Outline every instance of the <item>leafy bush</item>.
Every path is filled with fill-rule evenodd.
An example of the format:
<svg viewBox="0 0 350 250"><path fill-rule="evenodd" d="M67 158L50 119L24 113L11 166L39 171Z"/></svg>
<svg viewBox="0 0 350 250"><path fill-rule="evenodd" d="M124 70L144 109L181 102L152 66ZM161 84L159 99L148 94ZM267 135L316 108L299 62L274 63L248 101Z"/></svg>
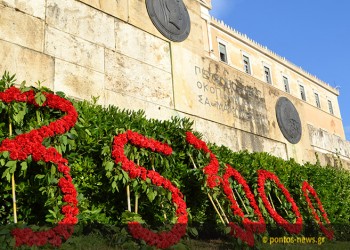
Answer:
<svg viewBox="0 0 350 250"><path fill-rule="evenodd" d="M229 202L219 187L210 190L205 184L206 180L202 168L209 163L209 155L195 149L186 142L186 132L191 131L200 139L202 134L193 131L191 119L173 117L167 121L147 119L143 111L132 112L112 106L104 107L97 105L96 98L92 102L71 100L79 114L79 118L74 128L62 136L51 137L43 142L46 147L54 146L68 161L78 194L80 214L76 234L83 234L92 230L110 237L112 244L145 244L137 241L132 242L130 236L116 237L117 234L125 235L125 222L134 220L147 223L153 230L167 230L175 221L175 210L169 192L140 179L130 179L128 175L111 157L111 149L114 136L129 130L137 132L147 137L166 143L172 147L173 154L166 156L130 145L126 146L125 151L128 158L149 169L154 169L177 186L184 195L189 216L188 236L201 238L226 237L227 227L223 225L212 205L208 195L217 200L229 220L238 222L242 219L232 214ZM289 235L284 229L278 227L265 208L257 192L257 170L264 169L275 173L296 201L305 223L302 234L314 236L322 235L304 198L301 187L303 181L307 181L315 188L334 227L336 239L349 240L350 202L350 175L347 171L309 163L300 165L292 159L287 161L264 153L234 152L226 147L208 143L209 147L217 157L220 163L219 175L225 173L227 163L237 169L246 180L253 192L267 224L269 234L273 236ZM18 219L22 224L37 227L45 227L59 221L62 217L60 210L62 203L60 191L57 187L59 176L55 165L42 162L34 162L30 157L23 162L11 161L6 151L0 154L0 175L2 179L0 187L0 222L3 228L0 232L0 240L6 241L7 246L14 245L9 233L13 227L12 188L11 180L13 175L16 182L16 188ZM10 138L47 124L64 115L45 107L33 107L25 103L13 103L7 104L0 102L0 141ZM296 219L289 203L274 183L268 181L265 187L267 195L277 211L291 223ZM238 198L238 202L248 217L255 218L252 210L240 184L231 179L231 186ZM35 89L37 103L41 104L45 101L42 93L51 91L40 86L27 88L22 84L20 90ZM15 84L15 78L6 72L0 81L0 92ZM127 188L130 188L132 197L131 212L127 212ZM242 244L236 239L231 239L236 244ZM74 239L67 242L74 245ZM57 93L63 97L65 93Z"/></svg>

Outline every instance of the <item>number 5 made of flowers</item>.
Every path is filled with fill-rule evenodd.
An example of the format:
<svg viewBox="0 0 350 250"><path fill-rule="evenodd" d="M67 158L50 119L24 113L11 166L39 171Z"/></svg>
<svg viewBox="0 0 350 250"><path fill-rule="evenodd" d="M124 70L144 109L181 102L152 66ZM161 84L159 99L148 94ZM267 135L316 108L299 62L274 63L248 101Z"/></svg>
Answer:
<svg viewBox="0 0 350 250"><path fill-rule="evenodd" d="M19 135L12 139L4 139L0 146L0 152L9 151L9 157L13 160L24 161L30 154L34 161L38 161L51 162L57 166L58 171L64 175L58 180L58 185L63 195L64 206L60 209L64 217L55 227L44 231L34 231L29 228L20 229L20 228L13 229L11 233L15 237L16 247L23 245L34 246L43 246L47 244L57 247L61 246L62 240L66 240L72 235L74 227L78 220L77 215L79 212L77 206L77 194L70 175L70 169L68 165L68 161L53 147L46 148L43 144L44 139L67 132L75 125L78 115L71 102L63 98L51 93L43 93L46 99L42 106L47 107L65 112L66 115L57 120L50 123L49 125L38 128L26 133ZM35 100L35 92L31 90L22 93L18 88L13 86L0 93L0 101L7 103L16 102L24 102L39 107Z"/></svg>
<svg viewBox="0 0 350 250"><path fill-rule="evenodd" d="M148 170L145 168L136 164L132 161L128 159L124 152L124 148L127 143L129 143L137 147L151 150L158 153L161 153L167 156L172 154L172 148L166 144L147 137L129 130L124 133L118 135L114 137L112 156L115 160L116 164L121 163L122 170L126 171L131 179L140 178L144 181L148 179L155 185L170 190L173 203L175 203L176 207L177 222L170 231L168 231L157 233L143 227L137 222L129 222L128 227L131 234L134 238L143 240L148 244L163 249L167 248L177 243L182 237L186 233L186 229L188 220L187 216L186 205L182 194L178 188L173 185L170 181L162 176L157 172L153 170Z"/></svg>

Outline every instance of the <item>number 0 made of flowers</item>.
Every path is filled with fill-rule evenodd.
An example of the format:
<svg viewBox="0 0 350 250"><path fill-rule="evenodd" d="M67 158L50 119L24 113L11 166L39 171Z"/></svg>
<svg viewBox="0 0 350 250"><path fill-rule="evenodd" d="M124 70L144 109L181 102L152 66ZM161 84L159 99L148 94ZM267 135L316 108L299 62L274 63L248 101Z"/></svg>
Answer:
<svg viewBox="0 0 350 250"><path fill-rule="evenodd" d="M22 229L16 228L11 233L15 238L16 246L26 245L31 246L42 246L49 244L56 247L60 246L63 240L67 240L73 233L73 227L77 222L77 216L78 212L77 203L77 194L70 175L70 169L68 166L68 162L55 148L51 147L47 148L42 144L44 139L67 132L71 128L75 125L78 115L71 102L52 93L44 93L46 100L42 106L61 111L67 114L59 119L50 123L48 126L43 126L39 128L17 136L13 139L4 139L0 146L0 152L8 151L10 159L21 161L26 160L30 154L34 161L38 161L51 162L57 166L58 171L64 175L59 180L58 185L63 195L64 204L61 210L64 217L55 227L45 231L33 231L29 228ZM16 102L24 102L39 107L35 100L35 92L32 90L22 93L17 87L12 87L0 93L0 101L7 103Z"/></svg>
<svg viewBox="0 0 350 250"><path fill-rule="evenodd" d="M129 130L126 132L118 135L114 137L112 156L115 160L116 164L121 163L122 169L127 172L131 179L140 178L145 181L147 178L150 179L152 184L163 187L171 192L172 200L177 205L176 213L177 217L177 221L171 230L159 233L154 232L141 226L138 222L129 222L128 227L130 232L134 238L143 240L148 244L163 249L170 247L178 242L186 232L188 218L187 217L186 204L183 198L183 196L179 189L174 186L170 181L162 176L157 172L152 170L148 170L145 168L136 164L127 158L124 151L124 146L129 143L140 148L148 149L166 155L172 154L172 148L169 146L153 139L147 138L140 134Z"/></svg>
<svg viewBox="0 0 350 250"><path fill-rule="evenodd" d="M226 164L226 170L223 176L222 181L223 190L226 196L231 204L231 208L234 214L239 216L242 218L243 228L242 228L233 222L230 222L231 234L241 239L245 242L250 246L254 246L254 233L263 233L266 229L266 225L264 219L253 195L246 181L243 177L237 170L233 168L228 164ZM242 210L239 206L234 196L229 180L232 176L243 188L245 194L248 199L251 206L254 210L254 214L258 217L258 221L253 221L246 217L245 216Z"/></svg>
<svg viewBox="0 0 350 250"><path fill-rule="evenodd" d="M278 177L274 174L266 170L258 170L258 192L266 208L273 219L283 228L290 233L297 234L302 230L302 218L297 205L287 189L285 187L280 181ZM267 179L274 181L277 186L282 192L286 198L289 203L291 203L291 207L293 211L297 218L295 223L290 223L279 214L277 212L271 205L271 203L269 202L265 192L265 184Z"/></svg>
<svg viewBox="0 0 350 250"><path fill-rule="evenodd" d="M306 181L304 181L302 185L302 190L309 207L310 208L315 219L318 223L322 231L326 236L329 240L333 239L334 233L331 229L327 229L323 224L314 207L309 197L309 193L311 194L316 201L317 202L318 208L322 214L322 216L328 225L330 224L327 214L323 207L322 203L319 198L314 188Z"/></svg>

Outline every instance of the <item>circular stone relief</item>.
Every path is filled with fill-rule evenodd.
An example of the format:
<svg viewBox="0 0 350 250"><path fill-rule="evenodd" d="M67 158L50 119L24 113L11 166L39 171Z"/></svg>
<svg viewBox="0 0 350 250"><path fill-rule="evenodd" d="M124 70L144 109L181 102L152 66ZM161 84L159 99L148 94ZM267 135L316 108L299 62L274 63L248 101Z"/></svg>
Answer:
<svg viewBox="0 0 350 250"><path fill-rule="evenodd" d="M301 122L299 115L296 109L290 100L285 97L280 97L277 102L276 105L276 115L278 124L281 131L284 136L290 143L295 144L299 142L301 138L302 133L302 129Z"/></svg>
<svg viewBox="0 0 350 250"><path fill-rule="evenodd" d="M190 18L187 9L182 0L146 0L146 5L148 13L153 23L160 33L169 39L176 42L180 42L185 40L188 36L190 32Z"/></svg>

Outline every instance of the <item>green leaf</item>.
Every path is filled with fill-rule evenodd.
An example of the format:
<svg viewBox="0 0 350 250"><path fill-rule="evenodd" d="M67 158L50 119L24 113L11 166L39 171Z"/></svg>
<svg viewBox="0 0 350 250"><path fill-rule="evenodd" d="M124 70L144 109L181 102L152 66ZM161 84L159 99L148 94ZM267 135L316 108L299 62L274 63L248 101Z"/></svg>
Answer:
<svg viewBox="0 0 350 250"><path fill-rule="evenodd" d="M35 99L36 103L40 106L42 106L45 101L46 101L46 96L41 92L39 92L35 94Z"/></svg>
<svg viewBox="0 0 350 250"><path fill-rule="evenodd" d="M144 223L144 221L140 215L126 210L122 214L122 223L127 224L129 222L133 222L133 221L141 223Z"/></svg>
<svg viewBox="0 0 350 250"><path fill-rule="evenodd" d="M20 111L15 115L14 116L13 118L15 122L19 123L22 122L26 113L26 112L22 110Z"/></svg>
<svg viewBox="0 0 350 250"><path fill-rule="evenodd" d="M103 154L101 155L109 155L110 153L110 146L106 146L108 145L104 146L101 153Z"/></svg>
<svg viewBox="0 0 350 250"><path fill-rule="evenodd" d="M38 174L35 176L35 179L43 179L45 176L46 175Z"/></svg>
<svg viewBox="0 0 350 250"><path fill-rule="evenodd" d="M55 218L57 218L57 217L56 213L52 210L48 210L50 214L53 214L51 215Z"/></svg>
<svg viewBox="0 0 350 250"><path fill-rule="evenodd" d="M9 169L7 169L3 172L2 177L2 178L6 178L7 181L10 182L11 176L9 172Z"/></svg>
<svg viewBox="0 0 350 250"><path fill-rule="evenodd" d="M7 151L6 151L2 152L2 153L4 157L5 158L9 158L9 152Z"/></svg>
<svg viewBox="0 0 350 250"><path fill-rule="evenodd" d="M68 144L67 137L68 136L62 136L61 139L63 144L66 145Z"/></svg>
<svg viewBox="0 0 350 250"><path fill-rule="evenodd" d="M108 171L112 171L114 166L114 162L110 161L109 161L105 163L105 170Z"/></svg>
<svg viewBox="0 0 350 250"><path fill-rule="evenodd" d="M8 161L5 166L10 167L16 166L17 161Z"/></svg>
<svg viewBox="0 0 350 250"><path fill-rule="evenodd" d="M26 171L28 167L27 162L25 161L20 164L21 166L21 171Z"/></svg>
<svg viewBox="0 0 350 250"><path fill-rule="evenodd" d="M147 194L147 196L150 202L151 202L155 199L156 195L156 193L150 190Z"/></svg>
<svg viewBox="0 0 350 250"><path fill-rule="evenodd" d="M168 192L167 197L170 202L172 199L172 193L170 192Z"/></svg>
<svg viewBox="0 0 350 250"><path fill-rule="evenodd" d="M51 167L51 174L52 176L56 174L56 168L53 164Z"/></svg>
<svg viewBox="0 0 350 250"><path fill-rule="evenodd" d="M192 236L197 237L198 236L198 232L196 228L194 227L188 227L189 232Z"/></svg>

